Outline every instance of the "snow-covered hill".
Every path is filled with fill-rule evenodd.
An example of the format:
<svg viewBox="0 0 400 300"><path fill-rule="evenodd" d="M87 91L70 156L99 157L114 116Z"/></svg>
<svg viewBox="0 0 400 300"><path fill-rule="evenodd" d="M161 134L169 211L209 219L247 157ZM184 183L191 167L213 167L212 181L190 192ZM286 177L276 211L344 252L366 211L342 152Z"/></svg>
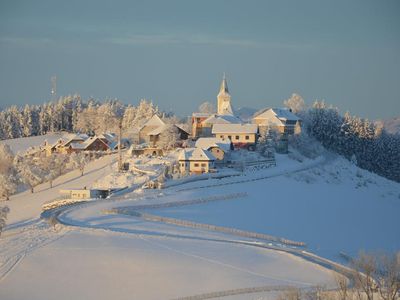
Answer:
<svg viewBox="0 0 400 300"><path fill-rule="evenodd" d="M327 162L304 171L291 173L281 176L264 180L239 183L223 187L208 188L207 193L220 192L224 190L231 192L247 191L248 197L230 201L218 202L179 208L161 209L153 213L171 217L265 233L305 242L311 251L328 258L340 261L340 252L352 256L356 256L360 250L375 251L398 251L400 247L400 219L398 215L400 208L400 184L386 179L364 170L360 169L341 157L336 156ZM193 195L202 191L193 190Z"/></svg>
<svg viewBox="0 0 400 300"><path fill-rule="evenodd" d="M38 147L40 146L47 140L50 144L54 143L68 133L59 132L61 133L50 133L45 135L20 138L4 140L0 140L0 144L5 144L9 145L14 154L20 153L21 154L25 153L29 148L34 147Z"/></svg>
<svg viewBox="0 0 400 300"><path fill-rule="evenodd" d="M279 242L261 240L219 231L173 224L132 214L110 213L115 208L143 207L142 212L213 225L217 225L306 242L310 251L337 261L340 250L353 256L359 249L376 250L399 250L400 221L397 216L400 209L400 185L360 169L340 157L330 155L314 160L295 161L284 155L277 155L277 168L246 172L239 176L205 180L173 186L164 190L141 190L106 200L92 201L61 211L57 218L65 225L57 225L54 230L43 220L38 219L40 203L57 196L56 189L38 189L39 193L15 195L9 203L11 210L8 228L0 240L0 298L61 299L81 298L90 299L155 299L176 298L200 294L245 288L262 287L266 292L256 294L263 297L270 294L267 290L279 286L309 287L316 284L330 286L334 283L334 272L299 256L281 251L302 251ZM92 163L84 178L65 177L58 187L93 183L113 172L105 160ZM234 299L249 299L246 294ZM160 209L160 205L171 207ZM145 209L143 205L152 205Z"/></svg>

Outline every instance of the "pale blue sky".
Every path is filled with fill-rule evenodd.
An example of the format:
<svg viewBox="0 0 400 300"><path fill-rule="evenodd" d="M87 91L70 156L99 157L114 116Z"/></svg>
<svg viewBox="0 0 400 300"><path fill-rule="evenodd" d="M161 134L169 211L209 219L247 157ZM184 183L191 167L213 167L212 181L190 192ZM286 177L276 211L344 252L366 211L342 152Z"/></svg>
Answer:
<svg viewBox="0 0 400 300"><path fill-rule="evenodd" d="M204 101L215 101L222 74L226 72L234 107L248 106L258 108L279 105L294 92L299 93L310 103L316 99L322 99L354 114L370 118L386 118L400 115L400 1L339 0L215 1L56 1L36 1L0 0L0 106L29 103L41 103L50 100L50 76L57 75L59 96L78 92L85 98L91 96L96 98L115 97L126 103L136 104L140 98L151 99L163 109L172 110L181 115L188 114Z"/></svg>

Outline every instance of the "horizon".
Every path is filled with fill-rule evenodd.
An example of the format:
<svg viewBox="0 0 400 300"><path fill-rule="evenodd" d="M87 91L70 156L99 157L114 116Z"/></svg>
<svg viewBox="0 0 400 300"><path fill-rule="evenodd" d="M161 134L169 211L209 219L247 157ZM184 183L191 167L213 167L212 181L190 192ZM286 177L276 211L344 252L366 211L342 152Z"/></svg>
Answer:
<svg viewBox="0 0 400 300"><path fill-rule="evenodd" d="M347 111L353 115L374 120L383 120L399 116L400 107L397 89L400 83L398 72L400 65L400 20L396 17L400 11L400 4L396 1L388 1L383 4L372 1L339 1L324 3L310 0L299 3L292 1L254 1L243 3L236 1L208 1L200 3L190 3L183 1L118 2L110 4L105 1L72 1L67 3L50 1L3 1L0 5L0 106L4 108L12 105L39 104L51 101L51 76L57 76L57 97L78 94L84 99L92 97L99 100L115 98L126 104L136 104L143 98L151 100L163 110L175 112L179 116L187 116L206 100L215 104L219 85L225 71L234 108L247 107L258 109L266 107L278 107L295 92L301 95L309 106L316 100L323 100L339 109L342 114Z"/></svg>

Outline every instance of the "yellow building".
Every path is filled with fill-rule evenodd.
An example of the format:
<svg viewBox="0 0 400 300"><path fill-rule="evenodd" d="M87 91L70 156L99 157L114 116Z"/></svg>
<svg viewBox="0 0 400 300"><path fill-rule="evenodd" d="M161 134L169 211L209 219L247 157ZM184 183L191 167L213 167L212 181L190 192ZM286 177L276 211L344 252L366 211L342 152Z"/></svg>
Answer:
<svg viewBox="0 0 400 300"><path fill-rule="evenodd" d="M188 148L182 150L178 158L180 172L184 174L199 174L204 173L215 172L215 158L209 151L199 148Z"/></svg>
<svg viewBox="0 0 400 300"><path fill-rule="evenodd" d="M215 137L223 139L229 139L232 143L235 148L245 148L254 151L257 137L258 128L256 124L215 124L212 129L212 133Z"/></svg>
<svg viewBox="0 0 400 300"><path fill-rule="evenodd" d="M278 131L279 133L284 134L290 135L296 133L300 133L301 129L301 119L292 113L289 109L277 108L267 108L257 113L253 118L253 123L258 125L260 135L264 135L267 128Z"/></svg>

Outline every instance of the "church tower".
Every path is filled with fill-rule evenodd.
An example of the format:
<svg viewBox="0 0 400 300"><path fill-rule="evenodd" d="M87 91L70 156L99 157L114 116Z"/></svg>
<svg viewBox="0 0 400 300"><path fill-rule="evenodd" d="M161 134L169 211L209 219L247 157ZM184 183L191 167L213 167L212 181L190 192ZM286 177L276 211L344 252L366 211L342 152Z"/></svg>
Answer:
<svg viewBox="0 0 400 300"><path fill-rule="evenodd" d="M233 115L233 110L230 101L231 101L231 97L229 93L228 87L225 75L224 73L223 79L221 83L220 90L217 96L217 114L220 115Z"/></svg>

